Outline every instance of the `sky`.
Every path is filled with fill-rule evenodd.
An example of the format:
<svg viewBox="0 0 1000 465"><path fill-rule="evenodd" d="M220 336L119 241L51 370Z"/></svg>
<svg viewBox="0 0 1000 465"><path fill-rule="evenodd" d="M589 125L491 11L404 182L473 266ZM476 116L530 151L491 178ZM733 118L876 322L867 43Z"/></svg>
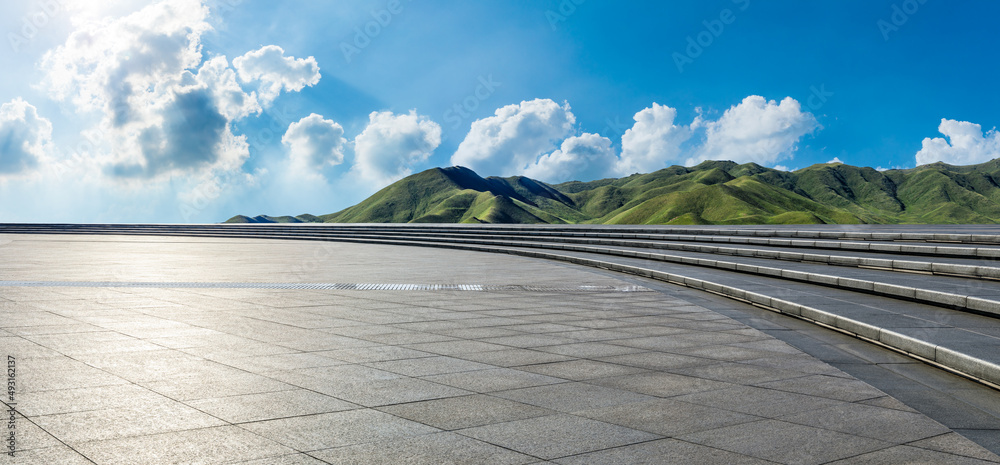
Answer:
<svg viewBox="0 0 1000 465"><path fill-rule="evenodd" d="M621 176L710 160L728 160L790 170L833 161L887 170L938 162L965 165L1000 157L998 72L1000 40L992 20L1000 15L1000 3L984 0L849 0L833 2L738 0L633 1L571 0L481 0L472 2L420 0L282 2L249 0L31 0L0 5L0 222L214 223L236 215L328 214L349 207L398 179L434 167L464 165L484 176L524 175L550 183Z"/></svg>

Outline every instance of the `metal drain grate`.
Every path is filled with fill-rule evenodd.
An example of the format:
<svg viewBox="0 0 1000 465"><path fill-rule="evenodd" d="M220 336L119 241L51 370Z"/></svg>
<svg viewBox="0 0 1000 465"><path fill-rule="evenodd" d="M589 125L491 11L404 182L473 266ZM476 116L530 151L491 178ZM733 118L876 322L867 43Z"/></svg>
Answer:
<svg viewBox="0 0 1000 465"><path fill-rule="evenodd" d="M332 290L387 291L440 291L444 290L465 291L512 291L535 292L650 292L653 290L640 286L631 285L625 286L553 286L517 285L446 284L404 284L382 283L236 283L214 282L117 282L63 281L0 281L0 287L88 287L111 288L208 288L231 289L287 289Z"/></svg>

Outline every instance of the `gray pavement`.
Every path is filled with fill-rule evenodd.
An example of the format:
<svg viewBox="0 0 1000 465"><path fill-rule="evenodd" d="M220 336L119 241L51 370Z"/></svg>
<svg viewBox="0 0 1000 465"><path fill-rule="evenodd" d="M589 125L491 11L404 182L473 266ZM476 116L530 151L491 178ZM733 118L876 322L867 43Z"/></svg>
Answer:
<svg viewBox="0 0 1000 465"><path fill-rule="evenodd" d="M313 242L188 238L4 235L0 239L0 280L152 282L478 284L530 286L535 290L361 290L73 287L0 287L0 352L16 358L17 456L2 463L291 463L905 463L999 463L999 457L881 390L770 335L695 302L688 290L660 284L656 293L564 289L582 286L623 286L634 284L590 269L513 256L411 247Z"/></svg>

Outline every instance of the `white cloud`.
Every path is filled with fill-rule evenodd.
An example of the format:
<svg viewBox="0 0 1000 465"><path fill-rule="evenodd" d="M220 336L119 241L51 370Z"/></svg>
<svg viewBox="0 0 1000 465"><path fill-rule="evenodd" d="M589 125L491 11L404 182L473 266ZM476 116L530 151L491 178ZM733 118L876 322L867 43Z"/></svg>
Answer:
<svg viewBox="0 0 1000 465"><path fill-rule="evenodd" d="M10 102L0 105L0 177L19 175L25 174L37 168L47 158L50 148L52 132L52 126L50 120L39 116L35 107L20 98L16 98Z"/></svg>
<svg viewBox="0 0 1000 465"><path fill-rule="evenodd" d="M688 126L674 124L677 112L674 108L655 103L650 107L634 114L635 124L622 135L622 156L617 168L618 175L626 175L637 173L647 173L664 168L670 164L680 161L682 151L681 145L691 137L692 133Z"/></svg>
<svg viewBox="0 0 1000 465"><path fill-rule="evenodd" d="M113 121L117 126L131 121L133 107L139 106L148 94L159 94L180 81L182 70L196 67L202 61L200 36L212 27L206 22L209 9L196 0L169 0L154 4L128 16L84 24L70 34L66 43L43 55L41 66L45 73L43 84L55 98L70 100L83 110L103 110L114 115Z"/></svg>
<svg viewBox="0 0 1000 465"><path fill-rule="evenodd" d="M834 158L828 161L827 163L830 164L841 164L844 162L838 158L840 157L834 157Z"/></svg>
<svg viewBox="0 0 1000 465"><path fill-rule="evenodd" d="M925 138L922 143L922 149L916 153L916 164L921 165L941 161L946 163L958 165L966 165L982 163L1000 157L1000 135L995 128L984 133L981 126L970 122L942 119L938 131L947 138Z"/></svg>
<svg viewBox="0 0 1000 465"><path fill-rule="evenodd" d="M555 149L560 141L573 134L576 121L567 102L562 106L549 99L537 99L530 101L523 101L519 104L505 106L496 110L495 115L473 122L469 132L451 158L451 164L465 166L484 175L509 175L520 174L530 165L535 164L540 156Z"/></svg>
<svg viewBox="0 0 1000 465"><path fill-rule="evenodd" d="M313 56L303 59L284 56L284 51L281 47L273 45L263 46L258 50L249 52L232 60L242 82L260 81L259 96L266 106L275 99L282 90L298 92L306 86L312 86L319 82L320 78L319 67Z"/></svg>
<svg viewBox="0 0 1000 465"><path fill-rule="evenodd" d="M151 178L173 174L205 173L212 170L230 170L238 168L249 154L245 137L232 134L230 121L260 110L255 98L244 94L235 83L224 57L206 61L196 75L191 72L201 64L201 35L211 29L206 20L209 10L197 0L169 0L151 5L125 17L82 25L70 35L66 43L44 54L41 66L45 74L43 85L56 99L72 101L80 112L99 111L104 117L95 130L107 144L94 161L116 178Z"/></svg>
<svg viewBox="0 0 1000 465"><path fill-rule="evenodd" d="M586 133L580 136L569 137L562 143L561 148L548 155L544 155L534 164L527 167L522 174L526 176L552 183L564 182L573 180L588 181L605 177L614 171L618 159L610 139L594 134Z"/></svg>
<svg viewBox="0 0 1000 465"><path fill-rule="evenodd" d="M260 114L262 109L254 93L249 94L245 93L236 80L236 73L230 66L225 56L219 56L204 62L198 71L196 78L198 82L211 91L221 113L229 120L238 120L254 114Z"/></svg>
<svg viewBox="0 0 1000 465"><path fill-rule="evenodd" d="M302 86L315 84L319 77L315 59L299 60L285 56L279 47L267 46L236 59L241 63L240 78L259 79L264 97L259 100L257 93L246 93L237 80L237 74L223 55L203 61L201 37L212 28L208 21L209 8L199 0L162 0L126 16L79 23L64 44L46 53L39 64L44 74L41 85L53 98L73 104L78 113L100 115L99 123L85 132L88 143L96 141L86 154L85 164L121 180L163 180L178 175L199 177L205 183L228 172L227 179L243 179L237 174L250 154L246 136L233 133L233 122L262 113L261 101L269 103L283 90L300 90Z"/></svg>
<svg viewBox="0 0 1000 465"><path fill-rule="evenodd" d="M635 124L622 135L621 155L617 156L608 139L595 134L573 136L575 119L567 103L561 106L549 99L538 99L497 109L494 116L476 121L452 158L451 164L467 166L485 175L526 175L553 182L571 179L590 179L652 172L676 163L683 163L690 166L708 159L754 162L770 165L793 154L800 139L820 127L813 114L802 111L798 101L787 97L779 103L756 96L750 96L723 113L718 120L706 120L699 116L689 125L676 123L677 109L655 103L634 115ZM700 130L705 134L702 141L692 139ZM564 144L559 150L555 150L560 141Z"/></svg>
<svg viewBox="0 0 1000 465"><path fill-rule="evenodd" d="M787 97L777 104L774 100L768 101L760 96L751 96L745 98L741 103L726 110L720 120L704 122L698 119L692 124L693 128L705 127L707 140L697 153L686 161L686 165L690 166L706 160L730 160L739 163L754 162L760 164L772 164L778 161L791 158L801 138L821 127L811 113L802 111L799 102L794 99Z"/></svg>
<svg viewBox="0 0 1000 465"><path fill-rule="evenodd" d="M788 172L791 171L787 166L783 165L776 165L772 168L776 170Z"/></svg>
<svg viewBox="0 0 1000 465"><path fill-rule="evenodd" d="M407 114L394 115L391 111L372 112L369 117L369 124L355 139L355 160L353 168L361 178L383 186L409 175L413 166L426 160L441 143L441 126L425 117L418 115L414 109Z"/></svg>
<svg viewBox="0 0 1000 465"><path fill-rule="evenodd" d="M341 125L331 120L326 120L320 115L313 113L308 116L290 124L282 139L282 143L287 146L292 166L298 171L317 172L327 166L333 166L341 164L344 158L343 148L347 141L343 136L344 131Z"/></svg>

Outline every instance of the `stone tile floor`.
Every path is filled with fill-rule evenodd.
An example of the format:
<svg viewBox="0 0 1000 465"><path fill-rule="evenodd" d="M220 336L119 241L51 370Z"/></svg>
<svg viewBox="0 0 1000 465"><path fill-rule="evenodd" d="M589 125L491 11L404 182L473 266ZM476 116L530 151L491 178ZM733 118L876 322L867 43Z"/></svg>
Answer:
<svg viewBox="0 0 1000 465"><path fill-rule="evenodd" d="M1000 458L869 385L778 340L713 311L662 292L378 291L60 287L0 287L0 353L16 358L16 454L0 463L133 464L220 463L275 464L408 463L998 463ZM95 236L6 236L0 251L0 279L65 281L342 282L445 284L618 285L627 283L585 269L517 257L429 249L332 243Z"/></svg>

